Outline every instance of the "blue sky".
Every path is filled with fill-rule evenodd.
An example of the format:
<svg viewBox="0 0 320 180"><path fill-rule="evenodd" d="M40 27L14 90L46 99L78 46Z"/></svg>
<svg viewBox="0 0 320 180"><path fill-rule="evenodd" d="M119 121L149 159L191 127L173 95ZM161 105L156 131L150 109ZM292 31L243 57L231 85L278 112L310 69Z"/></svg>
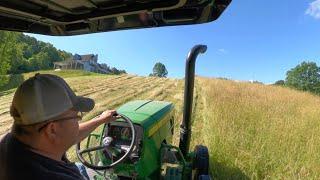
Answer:
<svg viewBox="0 0 320 180"><path fill-rule="evenodd" d="M98 54L100 63L106 63L117 68L126 70L129 74L148 75L152 70L153 66L157 61L165 64L169 73L169 77L182 78L184 74L184 64L188 52L195 44L204 44L208 46L206 54L200 55L197 62L196 71L198 75L210 77L223 77L238 80L255 80L267 83L272 83L277 80L285 78L286 71L294 67L303 61L316 61L319 66L320 50L320 0L233 0L230 6L217 21L205 24L196 25L120 31L68 37L57 37L29 34L40 40L52 43L56 48L79 54Z"/></svg>

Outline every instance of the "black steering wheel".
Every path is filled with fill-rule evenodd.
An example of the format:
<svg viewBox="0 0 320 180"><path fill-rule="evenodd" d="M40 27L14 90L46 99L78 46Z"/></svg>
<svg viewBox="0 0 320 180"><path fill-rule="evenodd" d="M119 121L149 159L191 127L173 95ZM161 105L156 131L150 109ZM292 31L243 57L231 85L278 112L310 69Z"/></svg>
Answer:
<svg viewBox="0 0 320 180"><path fill-rule="evenodd" d="M122 148L120 149L125 151L124 155L119 158L114 162L113 162L110 164L98 166L88 162L83 156L83 154L84 154L100 150L104 150L108 149L110 144L101 143L99 146L91 147L84 149L80 150L80 141L76 146L76 152L77 156L83 165L84 165L89 168L96 170L105 170L113 167L120 163L129 156L132 151L134 148L136 132L133 124L130 118L127 117L121 114L116 114L119 115L121 118L122 119L128 123L131 130L131 140L129 148ZM103 129L103 133L102 136L104 134L104 130ZM108 124L105 124L105 128L106 126Z"/></svg>

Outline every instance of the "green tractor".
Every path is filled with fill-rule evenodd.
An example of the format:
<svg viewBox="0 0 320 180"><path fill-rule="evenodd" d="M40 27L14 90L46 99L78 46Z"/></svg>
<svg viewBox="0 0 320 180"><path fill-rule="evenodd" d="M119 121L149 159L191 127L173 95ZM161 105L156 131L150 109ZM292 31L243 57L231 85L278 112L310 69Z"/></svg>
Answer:
<svg viewBox="0 0 320 180"><path fill-rule="evenodd" d="M85 147L81 149L80 143L77 145L76 150L79 160L87 167L95 171L93 179L123 179L123 178L136 179L210 179L208 170L209 166L209 156L207 147L198 144L193 151L189 151L191 132L191 119L193 95L194 84L195 64L196 58L199 53L204 53L207 47L203 45L197 45L191 51L188 56L186 64L186 70L183 117L181 127L179 148L171 144L174 131L174 105L169 102L146 100L131 101L121 106L117 111L122 118L105 125L99 133L92 133L87 139L85 143Z"/></svg>
<svg viewBox="0 0 320 180"><path fill-rule="evenodd" d="M195 67L195 63L197 55L206 51L206 46L200 45L194 47L188 55L186 64L184 106L179 146L172 145L172 140L174 128L174 105L169 102L143 100L129 102L119 107L117 111L122 118L116 121L104 125L100 132L91 134L82 145L78 144L76 150L79 159L88 169L93 179L210 179L208 170L209 164L209 156L208 149L202 145L197 145L194 150L190 152L191 120ZM216 20L231 2L231 0L124 0L120 1L114 0L84 0L72 1L30 0L26 1L16 0L1 0L0 5L0 29L57 36L66 36L129 29L198 24Z"/></svg>

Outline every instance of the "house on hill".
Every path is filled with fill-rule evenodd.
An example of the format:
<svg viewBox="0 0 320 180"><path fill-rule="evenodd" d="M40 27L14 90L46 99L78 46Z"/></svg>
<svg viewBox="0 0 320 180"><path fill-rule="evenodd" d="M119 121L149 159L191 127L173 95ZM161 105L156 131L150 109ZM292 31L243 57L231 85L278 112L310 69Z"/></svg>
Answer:
<svg viewBox="0 0 320 180"><path fill-rule="evenodd" d="M103 73L104 74L109 73L109 70L105 68L105 67L98 63L98 55L91 54L83 55L75 54L74 56L64 61L56 62L54 62L54 69L75 69L82 70L99 73Z"/></svg>

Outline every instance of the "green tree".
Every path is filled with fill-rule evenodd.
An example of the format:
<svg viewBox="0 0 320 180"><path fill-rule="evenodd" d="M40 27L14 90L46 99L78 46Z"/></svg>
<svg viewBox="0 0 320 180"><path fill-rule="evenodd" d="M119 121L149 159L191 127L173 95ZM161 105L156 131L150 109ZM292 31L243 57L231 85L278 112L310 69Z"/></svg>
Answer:
<svg viewBox="0 0 320 180"><path fill-rule="evenodd" d="M65 60L72 57L72 54L68 52L62 50L58 50L59 54L63 61L64 60Z"/></svg>
<svg viewBox="0 0 320 180"><path fill-rule="evenodd" d="M42 52L41 52L37 54L32 56L29 60L29 64L31 67L29 68L33 70L33 71L37 70L46 69L50 69L51 67L51 60L50 62L51 57L48 54L48 52L44 51Z"/></svg>
<svg viewBox="0 0 320 180"><path fill-rule="evenodd" d="M153 69L153 73L148 76L166 77L167 77L168 73L167 69L166 69L165 65L159 62L158 62L154 65Z"/></svg>
<svg viewBox="0 0 320 180"><path fill-rule="evenodd" d="M287 86L300 90L312 92L318 94L320 94L320 69L315 62L302 62L302 63L298 65L294 68L288 71L285 83Z"/></svg>
<svg viewBox="0 0 320 180"><path fill-rule="evenodd" d="M274 85L283 86L285 85L285 81L283 80L279 80L275 82Z"/></svg>
<svg viewBox="0 0 320 180"><path fill-rule="evenodd" d="M21 34L22 33L17 33L4 31L0 31L0 82L0 86L1 86L7 83L8 79L6 75L11 68L17 66L16 62L23 60L23 50L22 52L23 45L18 43L18 38Z"/></svg>
<svg viewBox="0 0 320 180"><path fill-rule="evenodd" d="M26 58L25 60L23 53L24 55L24 47L27 45L23 43L16 42L14 48L11 48L12 53L13 53L11 57L10 58L10 69L6 72L9 74L18 74L22 73L26 71L26 63L27 65Z"/></svg>
<svg viewBox="0 0 320 180"><path fill-rule="evenodd" d="M119 70L117 68L113 67L112 69L111 67L111 73L114 74L120 74Z"/></svg>
<svg viewBox="0 0 320 180"><path fill-rule="evenodd" d="M111 74L116 74L117 75L122 74L126 74L126 71L124 70L118 70L118 69L114 67L110 69Z"/></svg>

